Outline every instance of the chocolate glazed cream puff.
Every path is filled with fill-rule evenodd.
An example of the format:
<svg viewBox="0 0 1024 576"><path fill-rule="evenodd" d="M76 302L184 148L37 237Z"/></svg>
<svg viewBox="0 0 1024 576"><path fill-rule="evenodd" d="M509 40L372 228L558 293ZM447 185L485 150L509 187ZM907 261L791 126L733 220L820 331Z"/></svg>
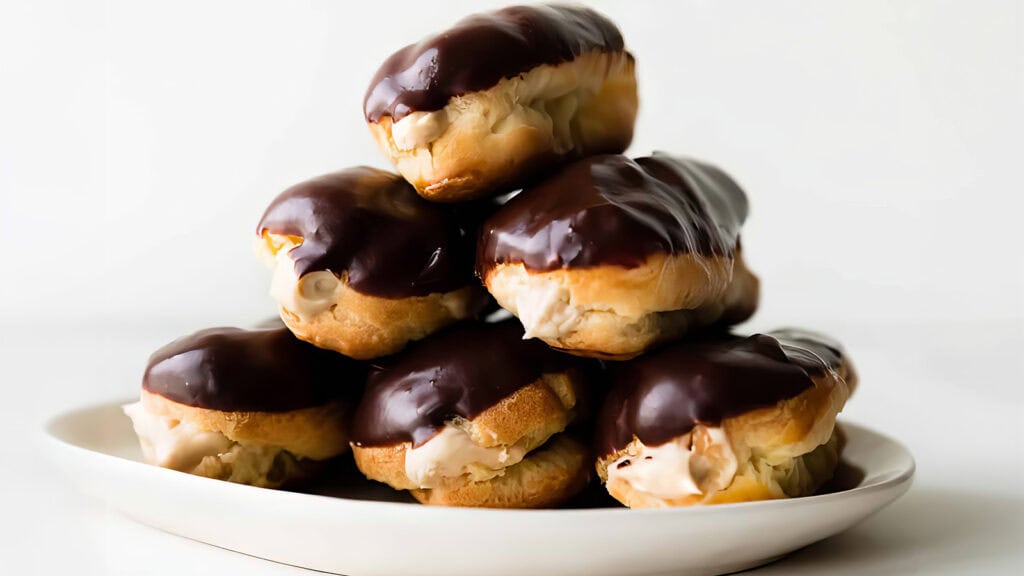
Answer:
<svg viewBox="0 0 1024 576"><path fill-rule="evenodd" d="M855 385L856 376L838 344L820 335L801 331L785 330L743 338L728 335L704 342L680 342L612 368L613 387L600 412L596 434L598 474L612 496L631 508L701 505L810 495L834 474L842 444L835 420Z"/></svg>
<svg viewBox="0 0 1024 576"><path fill-rule="evenodd" d="M385 61L371 82L364 101L364 110L372 135L398 170L426 199L455 202L512 189L528 177L570 157L624 150L631 141L638 102L633 57L626 51L620 31L605 17L583 6L515 6L468 17L446 31L399 50Z"/></svg>
<svg viewBox="0 0 1024 576"><path fill-rule="evenodd" d="M146 461L160 466L212 478L265 487L275 487L304 478L316 470L318 463L347 451L349 419L354 392L365 382L365 369L361 363L299 341L284 327L259 330L228 328L207 329L175 341L154 352L144 374L140 401L123 407L132 420Z"/></svg>
<svg viewBox="0 0 1024 576"><path fill-rule="evenodd" d="M547 507L560 503L583 489L589 477L589 452L564 432L578 407L579 373L540 342L523 340L521 328L513 320L495 324L462 323L417 343L373 370L353 422L352 443L356 464L366 477L409 492L421 503L435 505L509 508Z"/></svg>
<svg viewBox="0 0 1024 576"><path fill-rule="evenodd" d="M677 338L698 327L733 324L747 319L757 308L759 280L747 269L741 255L739 233L748 211L746 196L736 183L719 169L697 161L658 153L634 160L618 155L601 155L580 160L514 197L483 224L477 258L478 274L501 306L520 318L527 336L539 338L553 347L578 355L620 360L634 357L657 342Z"/></svg>
<svg viewBox="0 0 1024 576"><path fill-rule="evenodd" d="M274 271L271 294L278 302L282 319L298 338L361 360L395 353L409 343L458 320L475 317L490 300L473 275L473 249L476 226L487 206L479 203L454 207L439 206L422 200L404 180L392 173L366 167L357 167L315 178L286 190L268 207L257 228L258 250Z"/></svg>

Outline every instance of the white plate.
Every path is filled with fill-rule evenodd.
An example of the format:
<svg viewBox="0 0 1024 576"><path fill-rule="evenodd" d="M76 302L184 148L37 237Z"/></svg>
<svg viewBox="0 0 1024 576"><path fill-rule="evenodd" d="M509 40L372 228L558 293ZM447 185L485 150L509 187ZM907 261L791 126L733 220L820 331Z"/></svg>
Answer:
<svg viewBox="0 0 1024 576"><path fill-rule="evenodd" d="M315 490L343 497L262 489L207 479L143 464L132 428L115 403L68 412L52 419L46 428L52 458L84 492L102 499L138 521L172 533L277 562L351 576L404 575L428 576L556 574L560 576L724 574L766 563L799 548L846 530L895 500L910 487L915 463L906 449L894 441L859 425L843 424L848 436L845 481L857 486L807 498L680 509L636 510L612 507L547 510L502 510L435 508L409 503L400 495L341 469L339 482ZM578 506L608 505L599 496Z"/></svg>

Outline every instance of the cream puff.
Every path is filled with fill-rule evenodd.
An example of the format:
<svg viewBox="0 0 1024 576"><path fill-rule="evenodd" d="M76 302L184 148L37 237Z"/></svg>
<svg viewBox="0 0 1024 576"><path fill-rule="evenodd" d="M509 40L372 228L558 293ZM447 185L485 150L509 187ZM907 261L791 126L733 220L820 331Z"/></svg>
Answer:
<svg viewBox="0 0 1024 576"><path fill-rule="evenodd" d="M748 210L746 195L732 179L716 167L690 159L657 153L633 160L621 155L594 156L574 163L516 195L483 224L477 258L477 272L499 304L521 319L527 337L539 338L551 346L576 355L622 360L634 357L658 342L674 339L701 327L733 324L746 319L757 309L759 281L746 267L740 249L740 229Z"/></svg>
<svg viewBox="0 0 1024 576"><path fill-rule="evenodd" d="M374 76L364 99L364 114L376 143L401 173L427 199L443 202L456 202L510 190L532 176L570 158L593 154L622 152L631 141L638 102L633 57L625 50L622 35L613 23L593 10L580 6L538 5L513 7L470 16L449 29L399 50L387 59Z"/></svg>
<svg viewBox="0 0 1024 576"><path fill-rule="evenodd" d="M371 370L367 388L353 419L352 446L357 466L366 477L412 493L423 504L455 506L509 508L552 507L579 492L587 484L591 459L583 446L564 432L579 405L579 370L538 341L523 340L521 327L513 320L493 324L461 323L416 343L397 356L385 360Z"/></svg>
<svg viewBox="0 0 1024 576"><path fill-rule="evenodd" d="M843 442L835 421L855 385L856 375L839 345L824 336L804 331L785 330L743 338L725 335L702 341L680 341L631 361L611 366L612 388L601 410L596 431L597 473L612 496L630 508L686 506L795 497L813 494L835 472Z"/></svg>
<svg viewBox="0 0 1024 576"><path fill-rule="evenodd" d="M354 394L364 383L366 369L361 363L297 340L285 327L244 331L236 328L210 328L175 341L156 351L150 358L143 379L140 401L124 406L138 436L145 460L152 464L205 477L264 487L278 487L293 481L304 479L317 469L319 463L348 451L348 428Z"/></svg>
<svg viewBox="0 0 1024 576"><path fill-rule="evenodd" d="M281 318L298 338L359 360L394 354L412 340L416 340L458 320L474 317L484 309L490 299L473 276L474 231L485 205L441 206L424 201L399 175L367 167L355 167L319 177L291 187L278 196L267 209L257 227L257 249L274 271L271 293L279 305Z"/></svg>

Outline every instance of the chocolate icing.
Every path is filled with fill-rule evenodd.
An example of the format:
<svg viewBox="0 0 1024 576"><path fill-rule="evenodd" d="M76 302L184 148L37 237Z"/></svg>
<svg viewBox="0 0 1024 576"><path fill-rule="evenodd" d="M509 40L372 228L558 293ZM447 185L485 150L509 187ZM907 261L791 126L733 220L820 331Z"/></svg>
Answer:
<svg viewBox="0 0 1024 576"><path fill-rule="evenodd" d="M478 247L477 266L481 277L496 264L523 263L528 270L538 271L611 265L635 268L653 254L731 255L738 244L740 228L747 216L748 206L745 194L731 178L716 167L693 160L657 153L633 160L621 155L592 156L571 164L542 182L524 189L484 223Z"/></svg>
<svg viewBox="0 0 1024 576"><path fill-rule="evenodd" d="M404 352L384 360L371 370L366 391L355 415L351 435L353 442L361 446L387 446L409 441L418 446L430 439L450 420L456 417L471 419L513 393L538 379L543 373L568 370L570 360L561 357L536 340L523 340L522 326L515 319L493 324L470 322L461 323L413 344Z"/></svg>
<svg viewBox="0 0 1024 576"><path fill-rule="evenodd" d="M803 331L784 330L745 337L723 335L702 341L682 341L631 361L610 366L612 389L605 401L598 419L596 442L598 452L607 455L623 448L636 436L646 445L657 446L688 432L698 423L716 425L724 419L795 397L814 385L811 377L832 372L838 368L842 359L842 351L836 343L823 336Z"/></svg>
<svg viewBox="0 0 1024 576"><path fill-rule="evenodd" d="M248 330L233 328L210 328L174 341L153 353L149 360L143 379L142 389L188 406L225 411L281 412L324 405L338 399L350 397L364 382L366 370L363 364L331 351L323 350L295 338L287 328Z"/></svg>
<svg viewBox="0 0 1024 576"><path fill-rule="evenodd" d="M388 58L374 76L364 100L364 111L368 122L377 122L383 116L391 116L395 122L412 112L440 110L452 97L492 87L501 79L514 77L541 65L568 62L587 51L616 52L624 49L622 35L611 21L591 9L577 6L515 6L467 17L450 29L403 48Z"/></svg>
<svg viewBox="0 0 1024 576"><path fill-rule="evenodd" d="M424 200L399 175L367 167L356 167L329 174L295 185L278 196L267 209L257 227L257 234L269 233L299 236L304 240L290 252L298 277L314 271L328 270L336 274L347 271L349 286L358 292L392 298L412 297L450 291L476 283L473 277L473 252L477 224L493 207L488 202L443 207Z"/></svg>

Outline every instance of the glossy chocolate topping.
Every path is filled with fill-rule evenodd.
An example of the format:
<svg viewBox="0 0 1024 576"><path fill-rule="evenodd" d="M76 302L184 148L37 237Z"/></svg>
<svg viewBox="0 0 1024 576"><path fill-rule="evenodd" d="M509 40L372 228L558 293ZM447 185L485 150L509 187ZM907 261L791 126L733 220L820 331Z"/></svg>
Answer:
<svg viewBox="0 0 1024 576"><path fill-rule="evenodd" d="M376 73L365 96L364 111L368 121L376 122L383 116L391 116L396 122L411 112L440 110L452 97L492 87L501 79L514 77L541 65L568 62L587 51L615 52L623 50L623 40L619 31L611 21L591 9L578 6L515 6L492 12L469 16L448 30L403 48L388 58Z"/></svg>
<svg viewBox="0 0 1024 576"><path fill-rule="evenodd" d="M607 455L623 448L636 436L646 445L656 446L689 432L698 423L716 425L724 419L793 398L814 385L811 376L833 373L840 365L843 353L836 343L820 335L802 331L784 330L745 338L727 335L704 341L681 341L644 356L611 367L612 390L606 399L599 417L596 438L598 452Z"/></svg>
<svg viewBox="0 0 1024 576"><path fill-rule="evenodd" d="M540 183L526 188L486 221L482 227L477 260L478 273L483 276L489 267L506 263L523 263L527 269L538 271L611 265L635 268L653 254L731 255L737 246L741 226L748 214L746 195L732 179L716 167L692 160L656 153L652 156L633 160L621 155L592 156L571 164Z"/></svg>
<svg viewBox="0 0 1024 576"><path fill-rule="evenodd" d="M153 353L146 368L142 385L144 390L189 406L225 411L281 412L323 405L338 399L352 397L365 380L366 369L363 364L331 351L323 350L295 338L288 329L283 328L251 330L233 328L210 328L174 341Z"/></svg>
<svg viewBox="0 0 1024 576"><path fill-rule="evenodd" d="M257 228L257 234L269 233L302 237L302 243L290 251L298 277L314 271L328 270L338 275L347 271L349 286L362 293L394 298L418 296L451 291L473 283L473 256L476 227L491 205L479 203L450 206L437 205L424 200L399 175L367 167L356 167L326 175L295 185L278 196L266 210Z"/></svg>
<svg viewBox="0 0 1024 576"><path fill-rule="evenodd" d="M515 319L493 324L462 323L413 344L406 351L385 360L371 370L366 391L355 415L351 436L354 443L363 446L387 446L409 441L418 446L430 439L449 421L457 417L471 419L521 388L537 380L542 373L567 370L567 361L536 340L523 340L523 328Z"/></svg>

